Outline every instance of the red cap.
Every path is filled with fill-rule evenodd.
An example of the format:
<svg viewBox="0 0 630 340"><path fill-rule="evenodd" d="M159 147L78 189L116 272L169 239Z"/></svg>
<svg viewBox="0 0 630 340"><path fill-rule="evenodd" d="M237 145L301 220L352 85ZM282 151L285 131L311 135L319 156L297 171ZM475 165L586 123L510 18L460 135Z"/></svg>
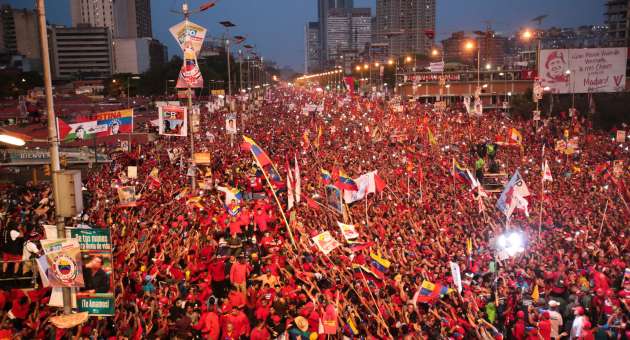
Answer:
<svg viewBox="0 0 630 340"><path fill-rule="evenodd" d="M517 316L519 319L523 319L525 316L524 312L520 310L517 312Z"/></svg>
<svg viewBox="0 0 630 340"><path fill-rule="evenodd" d="M578 306L574 308L575 314L578 315L584 315L584 308L580 306Z"/></svg>
<svg viewBox="0 0 630 340"><path fill-rule="evenodd" d="M591 328L591 323L588 321L584 321L583 324L583 329L587 329L587 330Z"/></svg>

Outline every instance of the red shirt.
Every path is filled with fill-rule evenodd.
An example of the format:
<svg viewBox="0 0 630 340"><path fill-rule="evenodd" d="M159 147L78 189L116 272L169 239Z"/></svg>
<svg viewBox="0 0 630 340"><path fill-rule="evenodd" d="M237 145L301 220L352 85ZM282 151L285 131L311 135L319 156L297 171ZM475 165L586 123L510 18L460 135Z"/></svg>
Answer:
<svg viewBox="0 0 630 340"><path fill-rule="evenodd" d="M247 276L250 270L249 265L245 263L236 262L231 266L230 273L230 281L234 284L243 284L246 282Z"/></svg>
<svg viewBox="0 0 630 340"><path fill-rule="evenodd" d="M538 326L539 330L539 334L541 335L544 340L550 340L551 338L551 325L550 320L543 320L539 322Z"/></svg>
<svg viewBox="0 0 630 340"><path fill-rule="evenodd" d="M221 281L225 280L225 263L223 259L218 259L220 260L216 260L210 264L209 268L213 281L218 282L216 281Z"/></svg>
<svg viewBox="0 0 630 340"><path fill-rule="evenodd" d="M269 333L266 328L259 328L257 327L252 330L250 337L250 340L267 340L271 338L270 334Z"/></svg>

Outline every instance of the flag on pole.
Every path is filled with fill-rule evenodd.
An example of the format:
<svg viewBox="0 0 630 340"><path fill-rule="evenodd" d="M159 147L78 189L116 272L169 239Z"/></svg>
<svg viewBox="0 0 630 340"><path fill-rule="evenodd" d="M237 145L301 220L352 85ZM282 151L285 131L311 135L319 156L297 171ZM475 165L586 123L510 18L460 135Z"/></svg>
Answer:
<svg viewBox="0 0 630 340"><path fill-rule="evenodd" d="M320 176L325 184L329 184L331 181L332 177L330 173L326 170L322 168L321 170L320 168Z"/></svg>
<svg viewBox="0 0 630 340"><path fill-rule="evenodd" d="M295 187L295 182L293 178L292 172L290 167L288 161L286 162L287 178L287 210L289 210L293 208L295 201L294 193Z"/></svg>
<svg viewBox="0 0 630 340"><path fill-rule="evenodd" d="M442 296L448 293L450 289L448 287L441 284L435 284L429 281L424 280L419 288L416 292L412 300L415 306L418 302L427 303L431 303L433 302Z"/></svg>
<svg viewBox="0 0 630 340"><path fill-rule="evenodd" d="M545 159L543 167L543 181L553 181L552 175L547 161Z"/></svg>
<svg viewBox="0 0 630 340"><path fill-rule="evenodd" d="M509 219L515 208L524 209L527 216L528 214L528 201L524 198L530 195L530 193L526 184L517 169L514 174L502 192L497 203L497 208L505 214Z"/></svg>
<svg viewBox="0 0 630 340"><path fill-rule="evenodd" d="M300 203L301 199L301 179L299 163L297 159L297 155L294 155L294 163L295 161L294 168L294 172L295 188L294 186L295 194L295 199L296 203Z"/></svg>
<svg viewBox="0 0 630 340"><path fill-rule="evenodd" d="M254 140L244 135L243 134L243 138L246 145L249 149L252 154L256 159L260 165L261 166L263 167L271 164L271 160L263 150L262 148L258 146Z"/></svg>
<svg viewBox="0 0 630 340"><path fill-rule="evenodd" d="M521 145L523 140L523 138L521 134L518 130L514 128L510 128L508 134L508 143L510 144L514 144Z"/></svg>
<svg viewBox="0 0 630 340"><path fill-rule="evenodd" d="M455 159L453 157L452 162L452 174L456 179L460 180L460 181L472 186L474 181L472 176L468 169L461 167Z"/></svg>
<svg viewBox="0 0 630 340"><path fill-rule="evenodd" d="M429 144L433 146L437 144L437 141L430 128L427 127L428 133L428 138Z"/></svg>
<svg viewBox="0 0 630 340"><path fill-rule="evenodd" d="M335 186L339 188L339 189L346 190L358 191L358 187L354 180L348 175L346 174L344 170L339 170L339 178L335 184Z"/></svg>
<svg viewBox="0 0 630 340"><path fill-rule="evenodd" d="M159 187L161 183L160 179L159 178L159 169L156 167L155 166L149 174L150 186L157 187Z"/></svg>

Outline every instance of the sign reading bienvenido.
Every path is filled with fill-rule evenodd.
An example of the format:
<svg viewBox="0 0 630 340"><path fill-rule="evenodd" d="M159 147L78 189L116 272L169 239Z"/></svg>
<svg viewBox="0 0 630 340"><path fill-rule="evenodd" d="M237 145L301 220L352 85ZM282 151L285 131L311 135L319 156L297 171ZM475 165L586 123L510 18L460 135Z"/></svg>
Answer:
<svg viewBox="0 0 630 340"><path fill-rule="evenodd" d="M84 266L83 269L85 285L77 294L77 306L80 312L87 312L93 316L109 316L114 315L114 301L112 243L109 229L71 229L71 237L78 239Z"/></svg>

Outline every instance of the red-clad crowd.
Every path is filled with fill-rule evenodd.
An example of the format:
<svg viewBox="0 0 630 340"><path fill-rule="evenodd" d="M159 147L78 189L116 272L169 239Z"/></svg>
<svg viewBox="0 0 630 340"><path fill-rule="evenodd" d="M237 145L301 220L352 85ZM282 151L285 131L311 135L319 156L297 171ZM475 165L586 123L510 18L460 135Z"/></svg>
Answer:
<svg viewBox="0 0 630 340"><path fill-rule="evenodd" d="M202 110L200 129L195 135L195 152L210 152L210 162L189 170L189 138L160 136L153 143L132 145L132 152L111 151L112 162L89 170L84 178L87 204L81 217L67 223L93 228L110 228L114 247L113 276L117 312L111 317L92 317L80 326L66 330L55 329L47 320L62 311L48 306L50 289L12 290L0 293L0 338L241 339L629 339L630 263L629 240L628 141L616 142L614 132L595 130L584 116L553 116L534 122L491 111L478 117L453 108L441 112L426 104L347 96L343 93L319 92L304 88L276 86L255 101L236 106L239 132L235 137L225 133L226 109ZM3 259L36 257L42 225L54 222L49 186L38 184L3 190L0 214L3 242ZM351 204L343 204L341 213L330 206L325 187L347 173L352 178L377 170L378 190ZM530 192L525 209L516 209L509 218L495 206L503 185L517 169ZM300 170L301 200L288 210L287 168L294 169L296 161ZM497 240L503 233L518 233L524 239L523 251L504 257ZM470 169L487 189L484 195L453 174L453 162ZM136 207L119 207L117 187L134 185L139 196ZM260 168L248 144L241 144L241 134L252 138L274 164ZM327 231L340 244L326 255L313 241L313 237ZM354 225L359 237L348 243L336 222ZM541 166L547 161L553 180L542 182ZM138 179L126 178L127 166L138 166ZM577 141L569 151L555 147L563 140ZM522 141L511 143L512 130L519 131ZM195 172L198 188L191 190L191 171ZM459 264L459 276L454 278L451 263ZM3 273L20 270L33 268L3 267ZM158 169L157 178L148 179L153 169ZM494 187L487 183L494 178L500 183ZM302 109L318 105L315 111Z"/></svg>

